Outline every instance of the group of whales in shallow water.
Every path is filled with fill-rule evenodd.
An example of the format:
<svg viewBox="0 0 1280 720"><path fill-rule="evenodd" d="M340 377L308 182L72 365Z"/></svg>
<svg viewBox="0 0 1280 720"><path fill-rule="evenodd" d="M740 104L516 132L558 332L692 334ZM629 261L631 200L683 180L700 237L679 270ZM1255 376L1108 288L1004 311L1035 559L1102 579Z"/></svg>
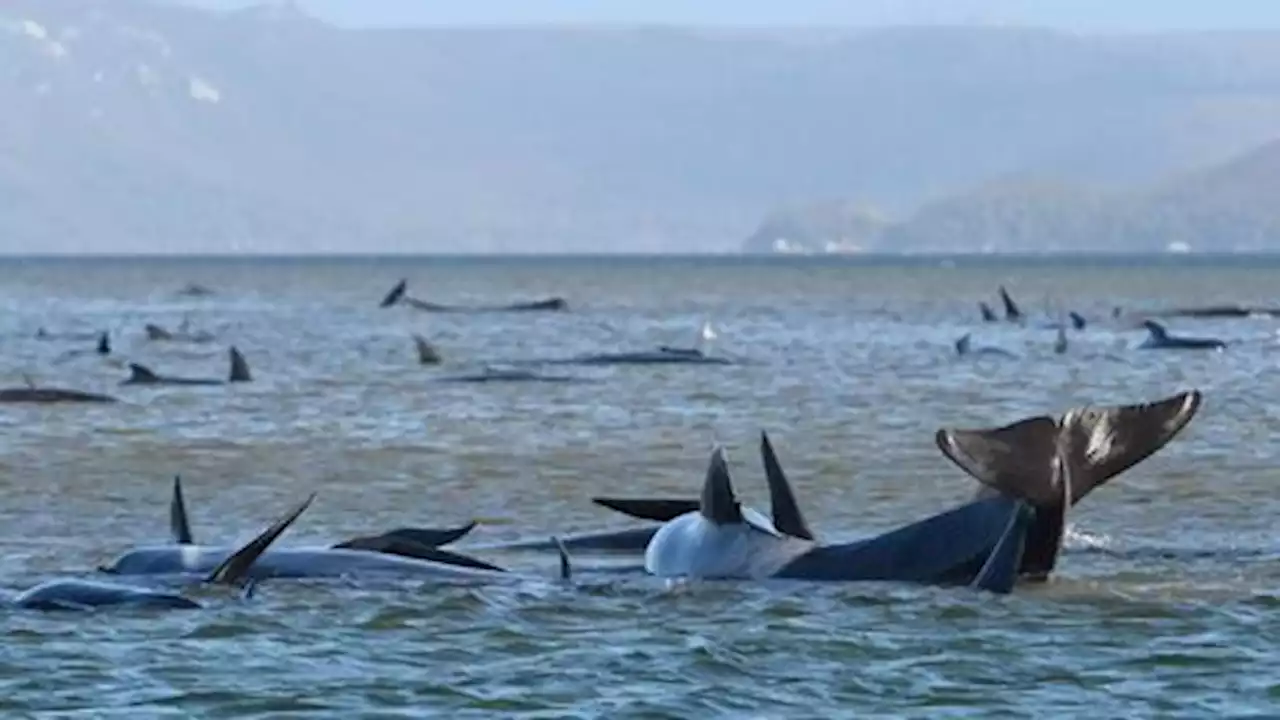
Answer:
<svg viewBox="0 0 1280 720"><path fill-rule="evenodd" d="M876 536L845 542L825 542L813 531L768 436L762 432L759 447L770 498L770 516L739 503L723 448L714 449L698 496L667 498L596 497L594 503L649 523L643 526L449 549L476 527L474 522L455 528L401 528L326 545L277 548L272 544L312 504L314 493L240 548L197 544L180 480L175 478L170 506L171 543L127 549L98 570L110 580L66 578L43 583L10 599L11 606L44 610L78 610L121 605L194 609L202 606L174 589L157 590L140 584L147 577L191 583L212 583L249 589L267 579L408 577L440 582L485 583L538 580L537 574L515 571L475 557L478 553L553 550L560 556L559 581L571 581L584 575L651 576L668 581L786 580L836 582L881 581L969 587L999 593L1011 593L1020 582L1045 582L1057 564L1070 509L1091 492L1162 448L1190 422L1201 405L1201 393L1192 390L1147 404L1075 408L1057 417L1039 416L988 429L939 429L934 438L940 451L981 485L973 500ZM616 562L589 566L572 562L570 553L607 552ZM637 563L617 564L617 555L633 556Z"/></svg>
<svg viewBox="0 0 1280 720"><path fill-rule="evenodd" d="M1280 308L1252 307L1233 305L1224 305L1173 309L1143 313L1136 326L1145 329L1149 335L1135 348L1142 350L1225 350L1228 344L1219 338L1181 336L1172 333L1154 317L1176 317L1205 319L1259 316L1280 317ZM982 320L987 323L1005 322L1019 324L1025 323L1028 318L1003 285L997 289L1004 309L1004 318L1000 317L986 301L978 302ZM1065 353L1068 348L1067 329L1082 331L1088 324L1087 319L1078 312L1070 311L1064 317L1052 322L1040 324L1043 329L1056 330L1055 353ZM993 346L974 346L971 333L964 333L953 345L958 356L986 356L1016 358L1015 354L1002 348ZM1111 312L1113 319L1121 318L1125 313L1118 307Z"/></svg>

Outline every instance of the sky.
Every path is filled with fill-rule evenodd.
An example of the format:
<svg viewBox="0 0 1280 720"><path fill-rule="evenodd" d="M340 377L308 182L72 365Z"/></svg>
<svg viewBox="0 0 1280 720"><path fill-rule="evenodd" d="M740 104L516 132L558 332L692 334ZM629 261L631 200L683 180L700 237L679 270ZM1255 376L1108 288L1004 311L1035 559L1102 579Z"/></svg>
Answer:
<svg viewBox="0 0 1280 720"><path fill-rule="evenodd" d="M1280 29L1280 0L293 0L309 12L332 23L347 26L426 25L643 24L770 26L855 26L945 24L1035 25L1087 32L1144 32L1233 29ZM260 4L254 0L181 0L206 7L229 8Z"/></svg>

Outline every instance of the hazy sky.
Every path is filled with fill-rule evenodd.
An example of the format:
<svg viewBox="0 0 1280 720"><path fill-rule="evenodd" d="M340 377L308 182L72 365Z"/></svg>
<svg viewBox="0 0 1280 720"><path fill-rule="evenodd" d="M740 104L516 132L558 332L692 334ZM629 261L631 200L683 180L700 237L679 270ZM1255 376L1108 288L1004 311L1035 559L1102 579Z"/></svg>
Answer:
<svg viewBox="0 0 1280 720"><path fill-rule="evenodd" d="M335 23L346 25L585 23L638 23L772 25L1006 24L1051 26L1084 31L1161 31L1166 30L1280 28L1280 0L452 0L294 0L314 14ZM184 0L204 6L235 7L258 4L252 0Z"/></svg>

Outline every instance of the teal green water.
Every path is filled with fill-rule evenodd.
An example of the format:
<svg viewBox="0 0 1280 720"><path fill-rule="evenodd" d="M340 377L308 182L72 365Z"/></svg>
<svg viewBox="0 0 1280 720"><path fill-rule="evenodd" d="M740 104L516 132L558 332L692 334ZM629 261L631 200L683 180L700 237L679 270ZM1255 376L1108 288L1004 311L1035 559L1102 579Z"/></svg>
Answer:
<svg viewBox="0 0 1280 720"><path fill-rule="evenodd" d="M1278 463L1280 327L1275 320L1169 321L1172 329L1230 340L1227 353L1136 352L1144 333L1108 320L1112 309L1222 302L1279 303L1280 259L1132 259L755 259L723 258L0 260L0 378L110 392L126 402L105 407L0 407L0 575L9 590L92 568L132 543L164 541L169 482L182 472L199 540L244 540L307 491L320 498L282 543L319 542L396 526L482 522L467 544L629 524L587 502L592 494L695 494L713 441L726 444L740 495L757 507L767 503L754 443L768 429L814 526L825 539L856 537L926 516L970 497L975 484L938 454L931 436L941 426L988 426L1080 405L1148 401L1194 386L1207 394L1198 419L1166 449L1087 498L1072 518L1067 548L1053 582L999 597L962 590L875 584L829 586L710 583L670 590L652 579L591 580L576 588L555 584L555 558L531 555L488 556L529 574L530 581L503 587L449 587L420 582L269 582L247 604L205 590L210 610L186 613L6 614L0 656L0 713L5 717L491 717L514 718L1223 717L1280 712ZM717 329L714 349L752 362L726 368L586 368L594 384L438 385L432 377L491 361L691 342L704 319ZM375 304L401 276L414 296L439 302L494 302L562 294L571 313L440 316ZM222 376L228 343L245 351L256 382L232 388L121 388L124 358L176 375ZM1027 327L979 324L976 306L1005 283L1034 318ZM1052 353L1053 332L1034 327L1057 304L1096 319L1061 356ZM56 332L111 329L119 359L63 355L92 343L34 340L38 326ZM218 337L207 346L147 342L142 323L176 326L184 319ZM950 344L963 332L1019 354L1016 360L955 358ZM416 365L410 334L429 336L447 360L441 370ZM216 289L208 299L175 295L189 281Z"/></svg>

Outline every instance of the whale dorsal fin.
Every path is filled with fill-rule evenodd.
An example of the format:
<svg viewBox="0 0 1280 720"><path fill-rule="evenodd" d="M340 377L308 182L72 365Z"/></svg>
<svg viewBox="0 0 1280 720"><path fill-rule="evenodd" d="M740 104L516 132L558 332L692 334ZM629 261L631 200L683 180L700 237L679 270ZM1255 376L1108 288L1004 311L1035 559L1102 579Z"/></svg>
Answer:
<svg viewBox="0 0 1280 720"><path fill-rule="evenodd" d="M147 367L136 363L129 363L130 375L128 381L134 383L155 383L161 381L160 377Z"/></svg>
<svg viewBox="0 0 1280 720"><path fill-rule="evenodd" d="M713 451L707 471L702 492L700 497L699 510L702 515L716 525L726 525L744 522L741 507L734 494L723 447L716 447Z"/></svg>
<svg viewBox="0 0 1280 720"><path fill-rule="evenodd" d="M699 511L700 503L699 499L685 498L620 498L594 497L591 502L638 519L655 521L664 523L687 513Z"/></svg>
<svg viewBox="0 0 1280 720"><path fill-rule="evenodd" d="M438 352L425 338L418 334L414 334L413 338L417 352L419 363L423 365L435 365L441 363L441 358Z"/></svg>
<svg viewBox="0 0 1280 720"><path fill-rule="evenodd" d="M1191 390L1152 403L1102 407L1083 407L1070 410L1061 417L1061 451L1072 478L1072 504L1098 486L1144 460L1171 441L1194 417L1203 398L1199 391Z"/></svg>
<svg viewBox="0 0 1280 720"><path fill-rule="evenodd" d="M163 328L157 325L149 323L145 325L145 330L149 340L168 340L172 339L172 334Z"/></svg>
<svg viewBox="0 0 1280 720"><path fill-rule="evenodd" d="M1151 338L1158 340L1164 340L1168 338L1168 332L1164 325L1154 320L1143 320L1142 326L1150 333Z"/></svg>
<svg viewBox="0 0 1280 720"><path fill-rule="evenodd" d="M235 346L229 347L230 367L229 382L248 382L252 381L252 377L249 366L245 358Z"/></svg>
<svg viewBox="0 0 1280 720"><path fill-rule="evenodd" d="M1068 348L1068 341L1064 324L1059 324L1057 331L1057 337L1055 343L1054 349L1056 353L1061 354L1065 353Z"/></svg>
<svg viewBox="0 0 1280 720"><path fill-rule="evenodd" d="M96 350L97 353L101 355L109 355L111 351L110 339L109 332L103 331L100 335Z"/></svg>
<svg viewBox="0 0 1280 720"><path fill-rule="evenodd" d="M991 307L984 301L980 301L979 306L983 321L986 322L994 322L999 319Z"/></svg>
<svg viewBox="0 0 1280 720"><path fill-rule="evenodd" d="M1077 330L1082 330L1086 327L1087 323L1086 319L1079 313L1075 311L1070 311L1068 314L1072 322L1073 327Z"/></svg>
<svg viewBox="0 0 1280 720"><path fill-rule="evenodd" d="M560 579L563 581L569 581L572 577L572 571L571 558L565 545L559 536L552 536L551 541L556 548L559 556Z"/></svg>
<svg viewBox="0 0 1280 720"><path fill-rule="evenodd" d="M1051 506L1059 494L1057 452L1058 425L1051 417L1039 416L1001 427L989 429L940 429L935 436L935 442L946 456L973 477L991 489L1038 506Z"/></svg>
<svg viewBox="0 0 1280 720"><path fill-rule="evenodd" d="M1000 286L999 291L1004 307L1006 320L1017 320L1022 318L1022 312L1012 298L1004 286Z"/></svg>
<svg viewBox="0 0 1280 720"><path fill-rule="evenodd" d="M967 333L957 339L954 345L957 355L963 355L968 353L971 348L971 333Z"/></svg>
<svg viewBox="0 0 1280 720"><path fill-rule="evenodd" d="M766 433L762 431L761 436L760 449L770 494L773 525L780 533L803 540L814 541L815 537L808 526L800 509L792 487L783 470Z"/></svg>
<svg viewBox="0 0 1280 720"><path fill-rule="evenodd" d="M33 390L37 390L37 385L33 377L29 374L23 373L22 377L23 377L24 382L28 389Z"/></svg>
<svg viewBox="0 0 1280 720"><path fill-rule="evenodd" d="M206 582L239 586L243 585L253 564L284 531L288 529L313 501L316 495L313 491L309 496L256 537L229 556L207 576Z"/></svg>
<svg viewBox="0 0 1280 720"><path fill-rule="evenodd" d="M172 541L180 545L193 545L194 541L183 494L180 476L175 475L170 510L170 529Z"/></svg>
<svg viewBox="0 0 1280 720"><path fill-rule="evenodd" d="M404 296L407 290L407 279L401 279L387 294L380 303L379 307L384 308L392 306L401 300Z"/></svg>

